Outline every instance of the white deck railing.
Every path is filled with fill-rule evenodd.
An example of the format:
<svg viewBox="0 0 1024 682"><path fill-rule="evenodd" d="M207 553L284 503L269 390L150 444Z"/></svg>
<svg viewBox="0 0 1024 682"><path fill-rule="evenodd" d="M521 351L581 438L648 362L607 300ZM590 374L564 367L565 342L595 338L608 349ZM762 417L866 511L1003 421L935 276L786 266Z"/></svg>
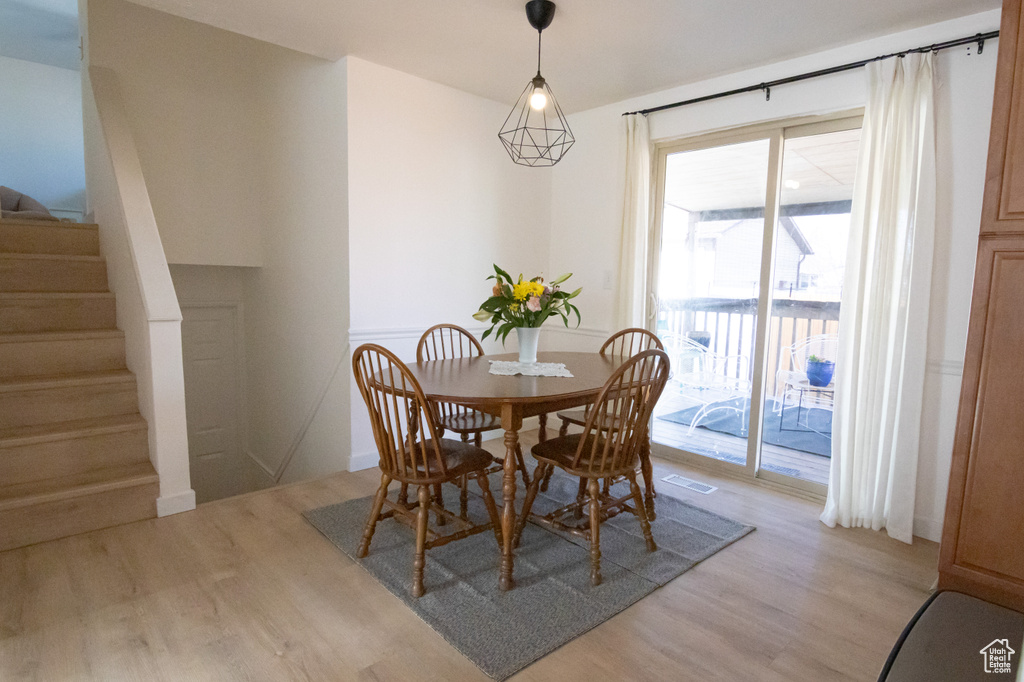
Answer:
<svg viewBox="0 0 1024 682"><path fill-rule="evenodd" d="M754 347L755 316L758 299L716 298L693 298L660 301L658 323L659 334L683 335L691 331L707 331L710 335L710 350L722 356L744 356L752 359ZM773 396L777 391L776 378L778 370L793 370L787 349L799 341L812 336L838 333L840 303L836 301L820 301L780 299L773 302L768 344L768 356L765 372L766 395ZM753 362L733 365L748 372L752 371Z"/></svg>

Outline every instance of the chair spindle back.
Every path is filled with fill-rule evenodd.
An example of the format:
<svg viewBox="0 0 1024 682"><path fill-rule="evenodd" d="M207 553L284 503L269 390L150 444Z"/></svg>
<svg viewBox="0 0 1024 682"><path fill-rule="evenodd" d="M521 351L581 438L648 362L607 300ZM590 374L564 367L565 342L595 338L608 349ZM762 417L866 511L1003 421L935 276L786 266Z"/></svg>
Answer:
<svg viewBox="0 0 1024 682"><path fill-rule="evenodd" d="M600 348L599 353L605 355L631 357L643 351L653 349L664 350L664 345L657 335L647 330L639 328L628 328L617 332L608 338Z"/></svg>
<svg viewBox="0 0 1024 682"><path fill-rule="evenodd" d="M620 475L634 469L642 446L647 436L647 428L654 406L663 390L669 375L669 357L662 349L650 349L641 352L628 360L613 373L600 392L589 414L573 463L573 468L601 477Z"/></svg>
<svg viewBox="0 0 1024 682"><path fill-rule="evenodd" d="M420 338L417 348L417 362L445 359L480 356L484 354L483 348L479 341L468 331L456 325L450 324L438 324L428 329Z"/></svg>
<svg viewBox="0 0 1024 682"><path fill-rule="evenodd" d="M417 346L417 362L446 359L482 356L484 352L482 345L470 332L454 324L438 324L428 329L421 337ZM444 419L454 418L471 413L471 409L451 403L436 403L435 408L439 413L439 418Z"/></svg>
<svg viewBox="0 0 1024 682"><path fill-rule="evenodd" d="M436 432L436 416L421 387L403 362L387 349L375 344L364 344L357 348L353 357L353 373L360 392L367 406L374 436L380 457L380 468L393 479L409 484L425 484L446 478L447 471Z"/></svg>

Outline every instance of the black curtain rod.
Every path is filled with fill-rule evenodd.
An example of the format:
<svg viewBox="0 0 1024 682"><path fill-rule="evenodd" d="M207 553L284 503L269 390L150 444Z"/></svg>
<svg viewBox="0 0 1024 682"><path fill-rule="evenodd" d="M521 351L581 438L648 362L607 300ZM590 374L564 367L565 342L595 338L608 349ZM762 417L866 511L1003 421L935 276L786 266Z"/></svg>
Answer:
<svg viewBox="0 0 1024 682"><path fill-rule="evenodd" d="M985 41L999 36L999 30L970 36L880 56L842 65L736 89L632 112L625 112L623 116L635 114L647 115L652 113L754 91L765 91L766 101L770 99L771 88L777 86L842 72L862 67L869 63L896 57L902 57L908 54L932 52L968 44L977 43L979 55L983 52Z"/></svg>

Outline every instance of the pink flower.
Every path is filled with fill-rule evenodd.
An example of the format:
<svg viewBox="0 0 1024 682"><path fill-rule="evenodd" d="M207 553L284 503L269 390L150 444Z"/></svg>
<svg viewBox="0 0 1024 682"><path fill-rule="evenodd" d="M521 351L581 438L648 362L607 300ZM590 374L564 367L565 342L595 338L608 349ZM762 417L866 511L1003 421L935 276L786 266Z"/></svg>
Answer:
<svg viewBox="0 0 1024 682"><path fill-rule="evenodd" d="M541 311L541 304L539 296L531 296L527 301L526 306L530 311L537 312Z"/></svg>

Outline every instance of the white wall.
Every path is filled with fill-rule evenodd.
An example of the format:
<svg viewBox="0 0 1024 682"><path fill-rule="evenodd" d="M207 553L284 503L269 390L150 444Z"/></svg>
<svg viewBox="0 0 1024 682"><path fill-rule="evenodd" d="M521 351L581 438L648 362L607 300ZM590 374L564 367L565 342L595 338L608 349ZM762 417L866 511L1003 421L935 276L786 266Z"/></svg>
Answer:
<svg viewBox="0 0 1024 682"><path fill-rule="evenodd" d="M69 211L80 217L85 208L85 176L83 138L81 78L79 72L31 62L0 56L0 183L33 197L51 209Z"/></svg>
<svg viewBox="0 0 1024 682"><path fill-rule="evenodd" d="M285 482L345 469L349 459L349 382L347 336L349 324L349 282L348 219L347 60L332 63L261 43L260 54L263 71L259 93L260 125L264 133L259 149L263 266L255 270L246 298L246 311L250 453Z"/></svg>
<svg viewBox="0 0 1024 682"><path fill-rule="evenodd" d="M349 341L379 340L411 359L421 330L439 321L454 321L480 330L470 316L490 292L486 279L493 261L513 270L544 274L549 261L550 170L517 167L507 157L497 137L507 106L356 59L331 63L117 0L91 0L89 21L95 59L118 73L169 262L214 268L174 268L174 278L183 295L229 299L244 290L248 453L270 480L290 481L347 467L353 443L361 455L374 449L362 402L352 403ZM221 265L260 265L231 274ZM353 414L362 419L352 437L349 424Z"/></svg>
<svg viewBox="0 0 1024 682"><path fill-rule="evenodd" d="M923 422L914 533L937 541L940 536L966 334L980 214L998 42L989 40L982 56L963 48L940 52L937 58L938 89L936 99L938 189L939 203L928 350L929 372ZM622 113L762 82L903 49L991 30L1000 24L997 10L665 91L569 116L578 143L555 168L552 190L551 259L569 263L588 297L579 300L587 327L610 330L613 292L602 287L607 273L617 268L619 228L622 208L623 160ZM741 95L655 114L649 118L654 140L674 139L765 121L863 107L865 96L863 73L853 71L774 88L769 102L759 93ZM594 338L582 336L562 342L590 348Z"/></svg>
<svg viewBox="0 0 1024 682"><path fill-rule="evenodd" d="M496 135L511 107L367 62L349 57L349 213L351 312L351 345L377 341L407 359L415 359L415 344L424 329L439 322L452 322L479 332L480 326L470 317L490 294L491 283L485 281L494 262L511 272L550 276L566 269L562 261L549 255L548 234L551 200L551 169L520 167L511 162ZM377 463L364 404L352 387L354 468Z"/></svg>
<svg viewBox="0 0 1024 682"><path fill-rule="evenodd" d="M118 75L168 261L177 264L230 265L259 265L262 261L260 229L261 186L259 149L265 135L258 112L257 100L263 72L261 42L119 0L88 0L90 64L110 68Z"/></svg>
<svg viewBox="0 0 1024 682"><path fill-rule="evenodd" d="M247 417L244 424L246 452L258 471L253 484L287 481L344 469L348 460L348 375L346 371L348 318L346 62L332 63L118 0L90 0L87 15L92 59L117 73L162 239L181 301L219 301L244 304Z"/></svg>

